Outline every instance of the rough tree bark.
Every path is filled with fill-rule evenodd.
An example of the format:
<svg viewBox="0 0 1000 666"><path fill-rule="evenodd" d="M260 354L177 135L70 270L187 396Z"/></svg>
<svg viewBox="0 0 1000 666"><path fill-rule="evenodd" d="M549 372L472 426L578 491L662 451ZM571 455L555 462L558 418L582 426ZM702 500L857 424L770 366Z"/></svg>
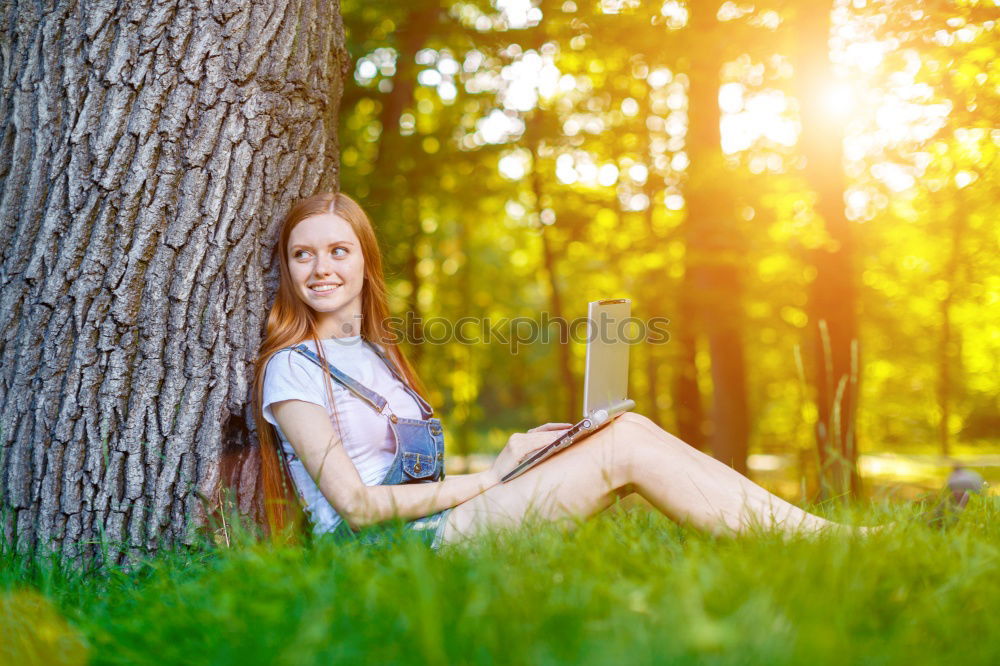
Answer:
<svg viewBox="0 0 1000 666"><path fill-rule="evenodd" d="M268 0L251 4L202 0L183 3L84 1L35 2L14 0L0 6L0 225L4 239L0 267L0 501L4 539L20 548L62 548L66 556L100 557L100 541L118 558L189 540L205 509L199 497L215 490L223 448L250 442L250 370L274 287L273 237L290 200L336 186L338 170L337 111L347 59L338 2L323 0Z"/></svg>

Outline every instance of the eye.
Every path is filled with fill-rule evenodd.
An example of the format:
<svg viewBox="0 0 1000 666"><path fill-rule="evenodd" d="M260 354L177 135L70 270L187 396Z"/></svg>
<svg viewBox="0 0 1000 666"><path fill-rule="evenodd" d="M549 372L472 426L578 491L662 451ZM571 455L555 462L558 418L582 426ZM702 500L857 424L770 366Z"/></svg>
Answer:
<svg viewBox="0 0 1000 666"><path fill-rule="evenodd" d="M293 253L293 258L295 259L299 259L301 255L305 254L305 250L298 250Z"/></svg>
<svg viewBox="0 0 1000 666"><path fill-rule="evenodd" d="M346 247L338 246L332 250L332 253L336 256L345 256L349 253ZM342 251L342 254L338 254L337 255L338 251Z"/></svg>

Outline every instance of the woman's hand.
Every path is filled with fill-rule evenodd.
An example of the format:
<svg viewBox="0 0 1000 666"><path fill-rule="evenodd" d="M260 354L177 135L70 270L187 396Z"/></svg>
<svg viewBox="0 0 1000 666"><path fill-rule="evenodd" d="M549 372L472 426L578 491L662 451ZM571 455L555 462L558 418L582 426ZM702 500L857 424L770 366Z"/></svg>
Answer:
<svg viewBox="0 0 1000 666"><path fill-rule="evenodd" d="M556 423L549 423L532 429L525 433L515 433L510 436L506 445L491 465L489 472L497 484L505 475L511 471L522 461L531 454L554 441L573 425L572 424Z"/></svg>
<svg viewBox="0 0 1000 666"><path fill-rule="evenodd" d="M573 424L569 423L547 423L528 430L527 433L543 432L548 431L562 431L571 428Z"/></svg>

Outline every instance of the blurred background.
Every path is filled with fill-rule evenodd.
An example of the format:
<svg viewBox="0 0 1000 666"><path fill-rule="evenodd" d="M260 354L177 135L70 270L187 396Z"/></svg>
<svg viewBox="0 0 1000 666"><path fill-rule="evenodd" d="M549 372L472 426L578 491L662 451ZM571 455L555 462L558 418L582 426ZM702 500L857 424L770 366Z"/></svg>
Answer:
<svg viewBox="0 0 1000 666"><path fill-rule="evenodd" d="M640 413L788 498L812 500L846 496L906 498L941 484L954 463L962 462L1000 483L1000 259L997 224L1000 73L995 2L843 1L702 2L617 0L476 0L464 2L341 0L353 70L341 104L342 189L359 200L374 220L386 258L392 310L422 318L584 316L588 299L631 297L634 316L668 318L669 343L632 346L630 385ZM512 433L548 421L574 421L580 412L584 347L550 342L511 349L497 342L410 345L408 352L446 424L451 471L475 468Z"/></svg>

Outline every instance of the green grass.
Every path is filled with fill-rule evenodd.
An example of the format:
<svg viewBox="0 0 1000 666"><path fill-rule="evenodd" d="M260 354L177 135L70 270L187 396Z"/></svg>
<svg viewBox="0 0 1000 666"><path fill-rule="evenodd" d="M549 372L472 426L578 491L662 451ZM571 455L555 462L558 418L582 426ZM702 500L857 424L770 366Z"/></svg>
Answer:
<svg viewBox="0 0 1000 666"><path fill-rule="evenodd" d="M112 569L99 574L74 571L49 559L27 558L4 550L0 564L0 659L32 648L35 659L50 664L87 654L95 664L318 664L341 663L686 664L1000 664L1000 508L995 497L976 497L954 528L941 532L912 519L913 505L869 507L840 517L853 523L901 521L884 532L868 537L783 538L763 533L736 540L710 537L685 529L641 507L609 512L569 533L542 524L434 553L411 541L380 549L320 542L306 547L275 548L247 542L229 549L201 548L160 554L134 570Z"/></svg>

